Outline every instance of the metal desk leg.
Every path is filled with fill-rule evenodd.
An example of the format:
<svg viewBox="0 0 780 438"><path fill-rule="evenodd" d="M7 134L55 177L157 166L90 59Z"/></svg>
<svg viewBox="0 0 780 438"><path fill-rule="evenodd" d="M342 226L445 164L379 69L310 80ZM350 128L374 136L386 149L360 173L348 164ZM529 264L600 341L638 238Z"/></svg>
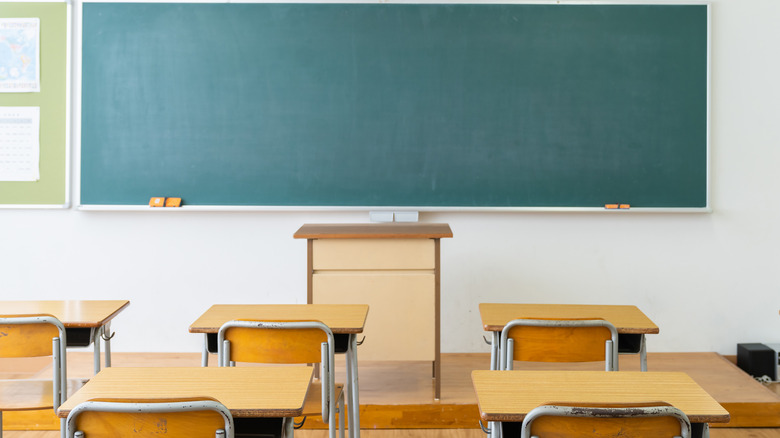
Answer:
<svg viewBox="0 0 780 438"><path fill-rule="evenodd" d="M360 438L359 401L358 367L357 352L357 334L350 334L348 349L346 354L348 387L347 389L348 409L348 423L349 436L352 438Z"/></svg>
<svg viewBox="0 0 780 438"><path fill-rule="evenodd" d="M492 332L491 353L491 361L490 370L496 370L500 369L499 362L500 332L496 332Z"/></svg>
<svg viewBox="0 0 780 438"><path fill-rule="evenodd" d="M491 351L491 359L490 370L499 370L500 368L499 364L500 358L500 332L494 331L492 332ZM490 431L490 438L499 438L501 430L501 422L489 422L488 427Z"/></svg>
<svg viewBox="0 0 780 438"><path fill-rule="evenodd" d="M293 438L294 434L294 419L286 417L282 421L282 438Z"/></svg>
<svg viewBox="0 0 780 438"><path fill-rule="evenodd" d="M642 334L640 341L640 349L639 353L640 357L640 363L641 371L646 372L647 370L647 360L646 341L645 334Z"/></svg>
<svg viewBox="0 0 780 438"><path fill-rule="evenodd" d="M497 422L489 422L490 428L490 438L500 438L502 435L502 422L501 422L495 421Z"/></svg>
<svg viewBox="0 0 780 438"><path fill-rule="evenodd" d="M110 321L103 326L101 337L104 343L104 362L106 368L111 367L111 350L110 343L113 336L110 329Z"/></svg>
<svg viewBox="0 0 780 438"><path fill-rule="evenodd" d="M501 438L502 432L502 423L500 422L488 422L489 433L488 437L491 438Z"/></svg>
<svg viewBox="0 0 780 438"><path fill-rule="evenodd" d="M202 356L202 367L207 367L208 365L208 358L209 354L208 347L208 334L204 334L204 338Z"/></svg>
<svg viewBox="0 0 780 438"><path fill-rule="evenodd" d="M103 327L99 327L94 330L92 342L93 342L93 362L94 374L98 374L101 368L100 347L100 341L102 337L103 333Z"/></svg>
<svg viewBox="0 0 780 438"><path fill-rule="evenodd" d="M345 355L346 363L347 386L346 389L346 399L348 414L347 416L349 437L352 438L354 429L352 409L354 404L352 398L352 383L351 385L352 374L351 361L352 363L351 352L351 337L354 336L349 334L347 350Z"/></svg>

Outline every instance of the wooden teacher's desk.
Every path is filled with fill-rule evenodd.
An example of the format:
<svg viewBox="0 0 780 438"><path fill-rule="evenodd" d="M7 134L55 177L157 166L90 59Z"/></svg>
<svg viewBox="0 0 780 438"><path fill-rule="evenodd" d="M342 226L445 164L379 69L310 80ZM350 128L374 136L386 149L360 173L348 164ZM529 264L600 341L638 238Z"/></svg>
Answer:
<svg viewBox="0 0 780 438"><path fill-rule="evenodd" d="M596 318L605 320L614 325L617 330L619 337L618 341L619 353L639 353L640 357L641 371L647 371L645 334L659 334L659 328L635 306L627 305L579 305L545 304L487 303L481 303L479 307L484 330L493 333L491 345L491 369L498 369L498 362L500 343L500 334L506 324L515 319L544 319L567 318L579 319Z"/></svg>
<svg viewBox="0 0 780 438"><path fill-rule="evenodd" d="M448 224L410 223L372 223L368 224L305 224L294 234L294 238L307 239L307 271L308 303L321 304L370 304L372 314L364 332L365 340L361 347L361 356L364 360L431 361L433 366L434 398L439 399L441 390L440 329L440 240L454 236Z"/></svg>
<svg viewBox="0 0 780 438"><path fill-rule="evenodd" d="M351 437L359 437L359 400L357 346L357 335L363 332L368 312L370 306L363 304L262 304L250 305L218 304L212 306L193 323L188 330L192 333L205 333L202 364L205 368L208 364L208 352L217 352L216 337L220 327L226 322L239 319L276 321L283 320L312 320L319 321L328 326L334 334L337 351L346 352L347 384L348 424Z"/></svg>
<svg viewBox="0 0 780 438"><path fill-rule="evenodd" d="M312 369L308 367L289 366L285 367L256 367L164 368L160 367L132 368L117 367L104 369L96 375L65 402L57 411L58 417L65 418L75 406L90 399L101 398L165 398L210 397L215 398L229 409L234 418L270 417L275 418L294 417L302 415L304 402L312 376Z"/></svg>
<svg viewBox="0 0 780 438"><path fill-rule="evenodd" d="M635 372L573 371L569 372L553 371L500 371L474 370L472 374L472 380L477 397L482 420L490 422L522 422L528 412L541 404L558 402L575 403L617 403L666 402L683 411L691 422L700 425L694 427L697 436L707 436L708 423L727 423L730 418L729 413L684 372Z"/></svg>
<svg viewBox="0 0 780 438"><path fill-rule="evenodd" d="M130 304L128 300L66 300L32 301L0 301L0 312L5 315L36 314L49 314L61 321L66 329L67 346L87 346L92 342L94 346L94 372L98 373L100 369L100 339L103 339L105 348L105 367L111 367L110 340L113 335L110 332L110 321Z"/></svg>

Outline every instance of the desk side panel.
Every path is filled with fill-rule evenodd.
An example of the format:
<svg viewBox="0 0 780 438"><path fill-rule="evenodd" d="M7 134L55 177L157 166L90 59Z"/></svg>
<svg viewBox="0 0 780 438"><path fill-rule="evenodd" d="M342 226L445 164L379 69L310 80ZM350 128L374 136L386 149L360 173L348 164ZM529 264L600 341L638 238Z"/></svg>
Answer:
<svg viewBox="0 0 780 438"><path fill-rule="evenodd" d="M360 347L360 360L421 360L433 361L435 357L435 346L434 293L435 277L433 272L389 272L373 271L363 272L351 271L349 272L323 272L313 274L313 303L318 304L368 304L371 310L364 329L365 341Z"/></svg>

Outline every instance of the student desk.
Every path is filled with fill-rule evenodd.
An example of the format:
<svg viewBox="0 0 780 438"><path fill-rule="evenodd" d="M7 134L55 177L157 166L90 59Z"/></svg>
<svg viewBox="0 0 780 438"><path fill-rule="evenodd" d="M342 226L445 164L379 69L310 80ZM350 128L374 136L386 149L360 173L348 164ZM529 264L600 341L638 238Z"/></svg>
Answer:
<svg viewBox="0 0 780 438"><path fill-rule="evenodd" d="M616 327L618 334L619 353L639 353L640 357L641 371L647 371L645 334L659 334L659 328L635 306L625 305L582 305L481 303L479 307L484 330L493 333L491 345L491 370L498 370L501 331L508 322L515 319L573 318L577 319L590 318L598 318L606 320Z"/></svg>
<svg viewBox="0 0 780 438"><path fill-rule="evenodd" d="M304 402L312 376L311 367L287 366L288 367L176 368L149 367L145 368L107 368L98 373L56 410L59 417L65 418L74 407L81 403L94 398L168 398L208 396L216 399L227 407L235 418L273 418L294 417L302 415Z"/></svg>
<svg viewBox="0 0 780 438"><path fill-rule="evenodd" d="M542 404L551 402L620 403L664 401L674 406L686 413L694 427L694 436L708 437L708 423L727 423L730 419L729 413L684 372L624 372L578 371L567 372L555 371L499 371L476 370L472 372L472 380L477 397L482 420L492 422L521 422L530 410Z"/></svg>
<svg viewBox="0 0 780 438"><path fill-rule="evenodd" d="M98 373L100 369L100 345L99 340L103 338L105 349L105 367L111 367L111 360L110 339L114 335L110 333L110 321L130 304L128 300L52 300L50 301L0 301L0 313L8 315L19 314L50 314L60 320L66 329L67 346L83 347L93 343L94 349L94 372Z"/></svg>
<svg viewBox="0 0 780 438"><path fill-rule="evenodd" d="M188 330L192 333L205 333L202 363L204 367L208 366L208 352L217 352L216 339L220 327L226 322L239 319L280 321L278 320L317 320L328 326L334 334L336 345L336 351L346 353L348 421L349 436L358 438L360 433L357 346L357 335L363 332L369 306L364 304L274 304L240 305L218 304L212 306L193 323Z"/></svg>

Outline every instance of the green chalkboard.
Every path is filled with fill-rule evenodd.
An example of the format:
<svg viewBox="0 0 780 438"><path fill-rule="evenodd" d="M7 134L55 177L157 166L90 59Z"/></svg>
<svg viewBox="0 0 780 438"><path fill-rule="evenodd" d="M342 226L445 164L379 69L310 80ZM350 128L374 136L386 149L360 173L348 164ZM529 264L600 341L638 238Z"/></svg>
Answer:
<svg viewBox="0 0 780 438"><path fill-rule="evenodd" d="M144 205L153 196L182 196L184 205L370 207L602 207L610 202L655 208L705 208L707 204L708 7L704 5L357 4L267 4L87 3L83 5L81 204Z"/></svg>
<svg viewBox="0 0 780 438"><path fill-rule="evenodd" d="M68 68L67 60L68 52L68 6L65 2L53 3L27 2L15 2L11 3L0 3L0 18L39 18L40 28L40 92L0 93L0 107L40 107L39 154L39 180L27 182L13 181L0 181L0 207L12 206L27 207L60 207L67 206L69 197L67 179L67 106ZM11 54L10 43L0 42L5 45L0 51L4 54Z"/></svg>

